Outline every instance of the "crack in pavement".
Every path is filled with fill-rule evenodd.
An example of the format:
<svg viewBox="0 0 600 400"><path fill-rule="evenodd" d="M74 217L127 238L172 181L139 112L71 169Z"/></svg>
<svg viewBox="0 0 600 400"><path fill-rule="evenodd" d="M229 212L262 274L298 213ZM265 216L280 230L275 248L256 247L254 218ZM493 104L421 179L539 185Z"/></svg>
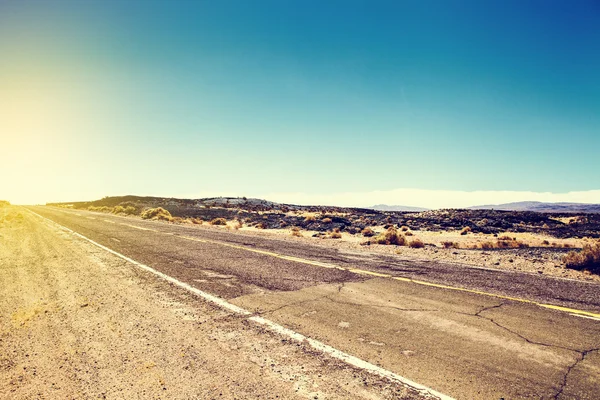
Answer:
<svg viewBox="0 0 600 400"><path fill-rule="evenodd" d="M503 303L494 306L484 307L475 314L461 313L467 315L472 315L489 321L500 328L516 336L530 344L561 349L577 353L578 357L572 364L568 366L556 394L552 397L556 400L558 400L567 385L568 377L571 372L579 363L583 362L588 354L600 350L600 348L594 348L586 350L580 350L567 347L534 341L524 336L523 335L504 326L499 323L492 318L480 314L491 309L499 308L507 304L507 302L502 302Z"/></svg>
<svg viewBox="0 0 600 400"><path fill-rule="evenodd" d="M332 302L339 304L344 304L357 306L364 307L368 307L387 308L394 309L400 311L405 311L409 312L413 311L416 312L420 311L427 312L434 312L440 310L434 309L404 308L393 306L384 305L370 304L363 304L359 303L342 301L331 298L332 294L324 297L326 299Z"/></svg>
<svg viewBox="0 0 600 400"><path fill-rule="evenodd" d="M553 398L557 400L559 399L567 385L568 377L571 372L579 363L583 362L588 354L600 350L600 348L591 349L582 351L578 351L580 354L580 356L574 363L567 367L567 369L563 377L563 379L557 392Z"/></svg>

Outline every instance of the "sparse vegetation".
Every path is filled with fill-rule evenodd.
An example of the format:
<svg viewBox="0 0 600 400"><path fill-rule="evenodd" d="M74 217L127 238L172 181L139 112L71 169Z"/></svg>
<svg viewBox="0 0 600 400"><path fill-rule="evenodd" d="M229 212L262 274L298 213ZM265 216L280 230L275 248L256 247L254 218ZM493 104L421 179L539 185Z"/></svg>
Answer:
<svg viewBox="0 0 600 400"><path fill-rule="evenodd" d="M214 219L210 221L210 225L219 226L223 226L227 225L227 222L225 218L214 218Z"/></svg>
<svg viewBox="0 0 600 400"><path fill-rule="evenodd" d="M333 239L341 239L342 237L342 235L338 228L332 232L330 233L329 237Z"/></svg>
<svg viewBox="0 0 600 400"><path fill-rule="evenodd" d="M423 241L417 238L409 242L409 247L414 248L423 248L425 245Z"/></svg>
<svg viewBox="0 0 600 400"><path fill-rule="evenodd" d="M10 206L10 202L5 200L0 200L0 207L3 207Z"/></svg>
<svg viewBox="0 0 600 400"><path fill-rule="evenodd" d="M471 233L471 228L467 226L462 229L460 234L463 235L467 235L470 231Z"/></svg>
<svg viewBox="0 0 600 400"><path fill-rule="evenodd" d="M142 210L141 217L144 219L150 219L159 220L172 221L173 218L169 211L168 211L161 207L156 207L158 208L150 208L143 211Z"/></svg>
<svg viewBox="0 0 600 400"><path fill-rule="evenodd" d="M332 221L332 219L330 218L324 218L320 221L323 223L328 224L326 223L331 223Z"/></svg>
<svg viewBox="0 0 600 400"><path fill-rule="evenodd" d="M441 243L443 247L447 249L452 248L457 249L460 247L459 243L451 241L444 241Z"/></svg>
<svg viewBox="0 0 600 400"><path fill-rule="evenodd" d="M301 234L300 228L296 227L291 228L292 236L299 237L303 237L302 232Z"/></svg>
<svg viewBox="0 0 600 400"><path fill-rule="evenodd" d="M569 268L579 270L584 270L598 274L600 273L600 242L593 244L586 244L581 251L577 252L573 251L564 256L563 260L568 269Z"/></svg>
<svg viewBox="0 0 600 400"><path fill-rule="evenodd" d="M390 227L384 232L378 235L374 239L374 241L379 244L390 245L395 245L402 246L406 245L406 240L403 234L399 232L395 227Z"/></svg>
<svg viewBox="0 0 600 400"><path fill-rule="evenodd" d="M304 222L311 222L316 221L316 220L315 216L311 215L307 215L304 220Z"/></svg>
<svg viewBox="0 0 600 400"><path fill-rule="evenodd" d="M371 237L375 235L375 232L369 227L365 227L361 232L364 237Z"/></svg>

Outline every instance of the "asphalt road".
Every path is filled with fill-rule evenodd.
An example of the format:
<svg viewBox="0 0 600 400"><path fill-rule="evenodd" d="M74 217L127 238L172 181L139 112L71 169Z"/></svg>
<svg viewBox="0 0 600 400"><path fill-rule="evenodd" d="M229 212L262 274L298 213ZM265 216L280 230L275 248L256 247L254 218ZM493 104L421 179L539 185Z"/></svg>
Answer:
<svg viewBox="0 0 600 400"><path fill-rule="evenodd" d="M461 265L410 261L396 257L365 253L343 253L338 250L239 233L161 223L98 213L41 207L28 207L33 211L126 256L204 291L217 295L252 312L450 396L467 399L553 398L597 399L600 388L600 320L585 317L585 312L600 313L600 285L528 274L472 268ZM580 314L547 308L553 305L579 310Z"/></svg>

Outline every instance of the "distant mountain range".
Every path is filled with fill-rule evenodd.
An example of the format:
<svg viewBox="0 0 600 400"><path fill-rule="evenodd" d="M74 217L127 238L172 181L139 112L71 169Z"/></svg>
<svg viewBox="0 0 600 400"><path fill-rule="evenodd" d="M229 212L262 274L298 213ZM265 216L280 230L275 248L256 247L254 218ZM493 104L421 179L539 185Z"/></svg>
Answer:
<svg viewBox="0 0 600 400"><path fill-rule="evenodd" d="M413 207L409 206L395 205L378 204L370 207L367 207L367 209L371 209L381 211L399 211L416 212L420 212L429 210L430 209L419 207Z"/></svg>
<svg viewBox="0 0 600 400"><path fill-rule="evenodd" d="M517 202L493 205L484 205L468 207L468 209L473 209L477 210L488 209L514 211L530 211L552 213L600 213L600 204L568 203L549 203L530 201L525 201L523 202Z"/></svg>

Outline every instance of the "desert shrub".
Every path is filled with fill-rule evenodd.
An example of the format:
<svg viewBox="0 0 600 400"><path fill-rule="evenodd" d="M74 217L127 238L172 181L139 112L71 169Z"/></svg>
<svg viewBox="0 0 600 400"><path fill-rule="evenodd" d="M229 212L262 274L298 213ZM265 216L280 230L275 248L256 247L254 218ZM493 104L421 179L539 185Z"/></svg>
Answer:
<svg viewBox="0 0 600 400"><path fill-rule="evenodd" d="M202 218L191 218L191 222L194 224L198 224L199 225L203 224L203 222L204 222Z"/></svg>
<svg viewBox="0 0 600 400"><path fill-rule="evenodd" d="M414 248L423 248L425 245L423 241L417 238L416 238L409 243L409 247Z"/></svg>
<svg viewBox="0 0 600 400"><path fill-rule="evenodd" d="M257 224L254 226L258 229L265 229L267 228L266 224L265 224L262 222Z"/></svg>
<svg viewBox="0 0 600 400"><path fill-rule="evenodd" d="M480 243L480 248L483 249L492 249L496 247L493 242L486 241L488 242L484 242Z"/></svg>
<svg viewBox="0 0 600 400"><path fill-rule="evenodd" d="M403 233L405 234L403 235L408 236L413 236L413 233L411 231L407 231Z"/></svg>
<svg viewBox="0 0 600 400"><path fill-rule="evenodd" d="M156 207L158 208L149 208L145 210L141 213L141 217L144 219L151 219L171 221L173 218L169 211L168 211L161 207Z"/></svg>
<svg viewBox="0 0 600 400"><path fill-rule="evenodd" d="M498 240L510 241L514 239L506 235L504 235L500 237L499 236Z"/></svg>
<svg viewBox="0 0 600 400"><path fill-rule="evenodd" d="M116 214L123 213L125 210L125 208L119 205L118 205L114 207L113 206L112 213Z"/></svg>
<svg viewBox="0 0 600 400"><path fill-rule="evenodd" d="M361 232L364 237L371 237L375 235L374 231L369 227L365 227Z"/></svg>
<svg viewBox="0 0 600 400"><path fill-rule="evenodd" d="M309 215L305 217L304 222L311 222L316 221L316 218L314 217L315 216Z"/></svg>
<svg viewBox="0 0 600 400"><path fill-rule="evenodd" d="M332 221L332 219L330 218L324 218L320 221L323 223L331 223Z"/></svg>
<svg viewBox="0 0 600 400"><path fill-rule="evenodd" d="M123 213L130 215L133 215L137 213L137 209L135 207L131 206L126 206L123 211Z"/></svg>
<svg viewBox="0 0 600 400"><path fill-rule="evenodd" d="M227 225L227 222L225 218L215 218L209 222L211 223L209 224L213 225L222 226Z"/></svg>
<svg viewBox="0 0 600 400"><path fill-rule="evenodd" d="M9 201L4 200L0 200L0 207L3 207L10 206L10 205Z"/></svg>
<svg viewBox="0 0 600 400"><path fill-rule="evenodd" d="M471 228L467 226L468 227L465 227L461 230L460 235L467 235L470 231L471 233Z"/></svg>
<svg viewBox="0 0 600 400"><path fill-rule="evenodd" d="M543 240L542 245L547 246L551 245L549 244L551 243L547 240Z"/></svg>
<svg viewBox="0 0 600 400"><path fill-rule="evenodd" d="M397 229L393 227L390 227L384 232L378 235L374 238L375 242L379 244L404 246L406 244L406 240L403 234L399 233Z"/></svg>
<svg viewBox="0 0 600 400"><path fill-rule="evenodd" d="M403 226L399 229L403 232L407 232L409 229L409 227L407 226Z"/></svg>
<svg viewBox="0 0 600 400"><path fill-rule="evenodd" d="M300 230L300 228L296 227L291 228L292 236L301 237L303 236Z"/></svg>
<svg viewBox="0 0 600 400"><path fill-rule="evenodd" d="M179 217L172 217L171 222L178 223L182 223L186 221L183 218Z"/></svg>
<svg viewBox="0 0 600 400"><path fill-rule="evenodd" d="M593 244L586 244L581 251L578 252L572 251L564 256L563 260L567 267L568 268L579 270L586 270L595 273L600 273L600 242Z"/></svg>
<svg viewBox="0 0 600 400"><path fill-rule="evenodd" d="M234 226L234 229L238 230L243 227L243 222L240 220L236 220L236 222Z"/></svg>
<svg viewBox="0 0 600 400"><path fill-rule="evenodd" d="M443 247L447 249L449 248L453 248L457 249L459 248L459 244L455 242L449 241L445 241L441 243Z"/></svg>
<svg viewBox="0 0 600 400"><path fill-rule="evenodd" d="M342 236L341 232L337 231L333 231L335 232L331 232L329 237L333 239L341 239L342 237Z"/></svg>

